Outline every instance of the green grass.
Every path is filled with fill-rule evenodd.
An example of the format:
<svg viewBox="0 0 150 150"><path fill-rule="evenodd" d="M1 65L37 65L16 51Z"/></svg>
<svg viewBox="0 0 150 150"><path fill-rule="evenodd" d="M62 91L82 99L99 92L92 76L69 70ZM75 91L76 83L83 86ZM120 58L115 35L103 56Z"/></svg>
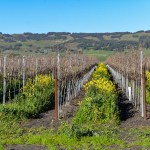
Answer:
<svg viewBox="0 0 150 150"><path fill-rule="evenodd" d="M94 56L98 58L100 60L98 61L102 61L101 62L106 60L108 56L109 56L115 53L114 51L102 50L84 50L84 52L83 50L84 54L86 54L90 56Z"/></svg>
<svg viewBox="0 0 150 150"><path fill-rule="evenodd" d="M28 145L26 144L33 145L42 145L47 147L51 150L52 149L64 148L68 150L85 149L89 150L92 149L106 149L103 147L107 147L112 145L116 145L121 148L125 146L125 145L124 141L120 140L118 134L115 133L116 129L109 126L102 127L102 125L96 125L95 129L100 131L98 134L98 132L93 136L84 136L80 138L82 139L77 139L76 137L70 136L65 133L59 132L56 133L53 129L49 128L50 129L42 128L30 128L32 129L24 128L20 128L18 123L15 122L15 121L8 124L8 122L3 123L0 121L1 128L0 133L0 149L4 148L5 145L19 145L17 144L24 145Z"/></svg>
<svg viewBox="0 0 150 150"><path fill-rule="evenodd" d="M103 38L106 40L111 40L111 38L112 40L111 35L103 35Z"/></svg>
<svg viewBox="0 0 150 150"><path fill-rule="evenodd" d="M53 150L57 150L59 146L59 148L64 148L67 150L74 150L78 149L85 150L83 149L89 150L93 149L94 150L100 150L119 149L119 150L127 148L132 148L139 147L139 149L149 149L150 147L150 137L149 139L150 131L150 127L141 127L143 126L136 128L121 128L113 126L97 124L93 124L92 126L87 125L88 128L91 127L94 133L94 136L82 136L79 140L75 137L69 135L64 132L56 132L54 129L50 128L46 128L42 127L38 128L26 128L20 127L18 123L16 121L4 120L1 119L0 122L0 150L4 149L5 145L28 145L26 144L33 145L42 145L48 147L48 149ZM62 127L66 125L62 123ZM68 129L70 128L66 128L66 132ZM85 125L84 128L86 128Z"/></svg>
<svg viewBox="0 0 150 150"><path fill-rule="evenodd" d="M134 41L138 42L139 41L139 37L134 37L130 34L124 34L126 35L122 35L120 39L122 41Z"/></svg>
<svg viewBox="0 0 150 150"><path fill-rule="evenodd" d="M144 49L144 55L146 56L150 56L150 49Z"/></svg>
<svg viewBox="0 0 150 150"><path fill-rule="evenodd" d="M87 37L83 37L86 39L95 40L93 41L98 41L100 40L96 37L89 36Z"/></svg>
<svg viewBox="0 0 150 150"><path fill-rule="evenodd" d="M42 40L38 41L34 40L29 40L31 41L21 42L11 42L13 43L0 42L0 45L7 47L10 46L14 47L14 45L18 43L21 44L22 44L22 45L19 50L15 50L11 49L12 50L6 50L1 53L8 54L23 55L27 55L34 54L38 53L41 54L40 52L44 52L45 49L47 49L49 53L51 53L50 50L50 49L44 47L49 47L59 44L66 42L63 40ZM38 50L39 47L39 52L36 50ZM29 46L32 45L31 47Z"/></svg>

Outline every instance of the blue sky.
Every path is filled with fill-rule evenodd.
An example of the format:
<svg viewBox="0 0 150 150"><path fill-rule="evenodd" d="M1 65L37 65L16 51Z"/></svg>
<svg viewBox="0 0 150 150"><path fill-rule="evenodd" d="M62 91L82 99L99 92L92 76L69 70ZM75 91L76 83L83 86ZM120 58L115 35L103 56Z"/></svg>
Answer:
<svg viewBox="0 0 150 150"><path fill-rule="evenodd" d="M150 30L150 0L0 0L0 32L7 33L17 33L30 32L37 33L58 32L113 32L128 31L132 32L140 30Z"/></svg>

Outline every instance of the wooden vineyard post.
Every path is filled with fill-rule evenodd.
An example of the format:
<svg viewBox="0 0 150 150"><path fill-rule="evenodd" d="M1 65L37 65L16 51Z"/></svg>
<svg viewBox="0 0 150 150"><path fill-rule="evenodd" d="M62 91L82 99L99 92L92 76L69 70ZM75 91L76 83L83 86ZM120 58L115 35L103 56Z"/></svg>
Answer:
<svg viewBox="0 0 150 150"><path fill-rule="evenodd" d="M143 107L144 109L143 104L143 85L142 87L143 79L143 52L141 50L141 56L140 54L141 62L140 66L141 78L141 116L144 117L144 112Z"/></svg>
<svg viewBox="0 0 150 150"><path fill-rule="evenodd" d="M3 104L7 103L6 102L6 56L4 56L4 70L3 74L4 72L3 83Z"/></svg>
<svg viewBox="0 0 150 150"><path fill-rule="evenodd" d="M38 59L36 57L36 77L38 73Z"/></svg>
<svg viewBox="0 0 150 150"><path fill-rule="evenodd" d="M127 73L126 80L126 95L129 99L128 95L129 97L128 92L128 75Z"/></svg>
<svg viewBox="0 0 150 150"><path fill-rule="evenodd" d="M68 88L67 92L68 102L70 101L70 87L71 89L70 83L70 79L68 82Z"/></svg>
<svg viewBox="0 0 150 150"><path fill-rule="evenodd" d="M134 91L135 87L135 83L134 85L135 82L133 78L132 83L132 99L134 102L135 104L135 96L134 92L136 91Z"/></svg>
<svg viewBox="0 0 150 150"><path fill-rule="evenodd" d="M144 111L144 120L147 120L147 116L146 103L146 80L145 69L145 65L143 65L142 70L142 79L143 83L142 81L143 91L143 103L144 107L143 105L144 109L143 107Z"/></svg>
<svg viewBox="0 0 150 150"><path fill-rule="evenodd" d="M57 59L57 64L55 68L55 120L59 119L59 84L60 70L60 64L59 53Z"/></svg>
<svg viewBox="0 0 150 150"><path fill-rule="evenodd" d="M57 73L57 65L55 68L55 116L54 116L57 121L58 118L58 80L57 76L58 78Z"/></svg>
<svg viewBox="0 0 150 150"><path fill-rule="evenodd" d="M54 58L52 58L52 78L54 79L55 70L54 69Z"/></svg>
<svg viewBox="0 0 150 150"><path fill-rule="evenodd" d="M23 84L23 91L24 93L25 80L25 59L23 55L22 66L22 72Z"/></svg>
<svg viewBox="0 0 150 150"><path fill-rule="evenodd" d="M70 69L72 66L72 62L71 53L69 51L69 65Z"/></svg>
<svg viewBox="0 0 150 150"><path fill-rule="evenodd" d="M122 73L122 92L124 89L124 78Z"/></svg>

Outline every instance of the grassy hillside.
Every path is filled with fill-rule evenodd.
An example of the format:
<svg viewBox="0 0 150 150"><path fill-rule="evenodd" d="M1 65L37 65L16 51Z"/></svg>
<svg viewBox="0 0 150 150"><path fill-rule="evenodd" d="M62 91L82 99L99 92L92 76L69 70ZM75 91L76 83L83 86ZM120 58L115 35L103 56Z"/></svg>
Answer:
<svg viewBox="0 0 150 150"><path fill-rule="evenodd" d="M77 33L55 32L50 32L46 34L35 34L31 33L17 34L12 34L12 35L0 33L0 52L3 53L24 54L33 54L50 53L53 51L63 51L70 50L74 51L79 50L105 50L118 51L122 51L130 47L136 47L136 48L140 45L141 45L145 48L150 48L150 31L139 31L135 33L126 32L104 33ZM92 51L87 52L90 54L91 52ZM96 53L94 52L93 56Z"/></svg>
<svg viewBox="0 0 150 150"><path fill-rule="evenodd" d="M108 51L104 50L86 50L85 49L84 54L86 54L90 56L94 56L98 58L100 62L101 61L105 61L107 57L113 54L114 53L116 53L114 51L110 51L106 50Z"/></svg>

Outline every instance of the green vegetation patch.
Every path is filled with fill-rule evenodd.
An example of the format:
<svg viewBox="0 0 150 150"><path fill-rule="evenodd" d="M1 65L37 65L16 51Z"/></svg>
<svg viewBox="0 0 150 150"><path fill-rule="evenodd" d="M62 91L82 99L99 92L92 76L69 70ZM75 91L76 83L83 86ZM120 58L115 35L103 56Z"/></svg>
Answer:
<svg viewBox="0 0 150 150"><path fill-rule="evenodd" d="M98 61L102 61L101 62L106 60L108 56L109 56L115 53L114 51L104 50L84 50L83 52L86 54L90 56L94 56L98 58L100 60Z"/></svg>
<svg viewBox="0 0 150 150"><path fill-rule="evenodd" d="M8 103L5 105L0 105L0 114L1 116L17 118L19 119L26 118L33 118L37 116L40 113L47 110L52 107L53 107L54 101L54 82L51 77L52 76L44 75L40 75L35 78L35 83L31 82L33 81L29 79L26 84L23 88L23 92L16 97L13 101Z"/></svg>
<svg viewBox="0 0 150 150"><path fill-rule="evenodd" d="M118 118L118 114L117 101L118 97L115 86L110 79L110 76L106 67L104 64L100 64L95 72L94 72L92 80L90 81L85 85L86 95L84 100L80 107L79 111L77 113L74 118L74 122L77 124L80 124L92 122L113 123L111 122L116 123L120 120Z"/></svg>

